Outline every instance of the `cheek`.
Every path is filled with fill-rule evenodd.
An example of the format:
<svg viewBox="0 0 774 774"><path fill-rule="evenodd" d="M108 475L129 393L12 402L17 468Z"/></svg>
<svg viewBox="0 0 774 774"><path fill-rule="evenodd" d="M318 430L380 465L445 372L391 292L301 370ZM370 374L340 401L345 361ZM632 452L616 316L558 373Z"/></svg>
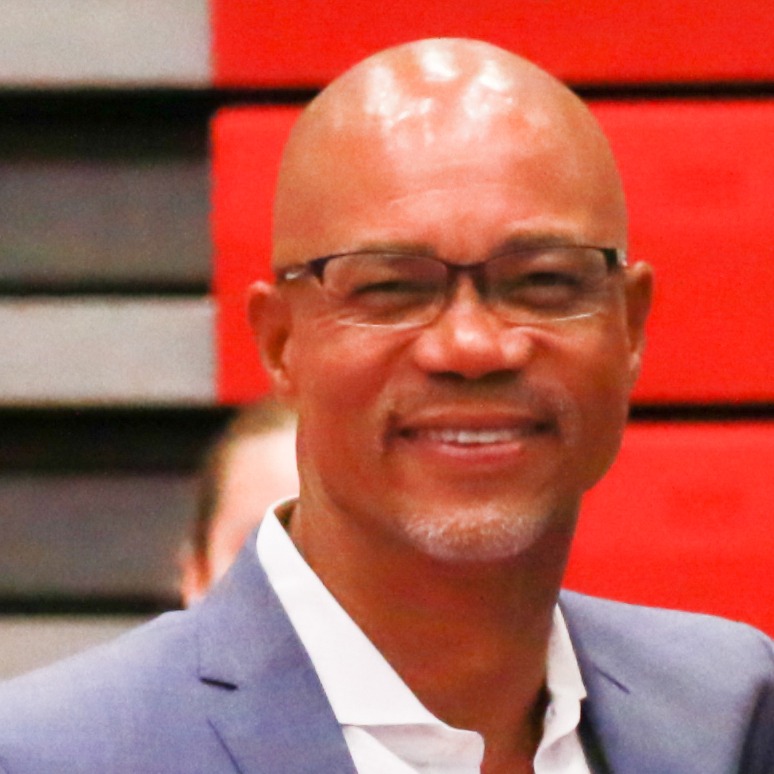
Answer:
<svg viewBox="0 0 774 774"><path fill-rule="evenodd" d="M573 434L574 453L580 478L579 484L582 489L590 488L607 470L617 454L627 419L630 384L625 336L590 337L583 347L576 347L567 354L564 386L572 403L577 423L577 433Z"/></svg>
<svg viewBox="0 0 774 774"><path fill-rule="evenodd" d="M386 344L368 330L320 322L318 317L314 324L297 328L295 334L300 334L291 348L288 365L296 396L300 423L306 428L308 452L321 453L320 447L335 444L342 450L348 444L363 444L366 431L375 436L375 427L380 420L380 397L390 370L391 358Z"/></svg>

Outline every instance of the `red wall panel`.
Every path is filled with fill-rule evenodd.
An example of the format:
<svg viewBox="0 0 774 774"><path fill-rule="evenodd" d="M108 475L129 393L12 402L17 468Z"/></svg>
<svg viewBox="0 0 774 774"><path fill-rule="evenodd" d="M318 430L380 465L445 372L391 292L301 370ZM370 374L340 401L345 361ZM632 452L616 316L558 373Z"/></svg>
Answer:
<svg viewBox="0 0 774 774"><path fill-rule="evenodd" d="M622 171L630 206L630 259L651 261L656 273L656 297L649 332L649 347L636 397L640 402L694 402L771 401L774 397L774 348L770 333L774 323L774 156L770 151L774 136L774 101L597 103L593 107L611 141Z"/></svg>
<svg viewBox="0 0 774 774"><path fill-rule="evenodd" d="M714 80L771 80L774 75L771 32L774 21L771 4L758 0L634 0L624 3L607 0L480 0L474 3L467 0L398 0L377 5L350 0L212 0L215 82L222 86L321 86L368 54L394 44L425 37L458 36L485 39L527 56L566 80L577 82L656 82Z"/></svg>
<svg viewBox="0 0 774 774"><path fill-rule="evenodd" d="M567 576L568 587L626 601L718 614L752 623L774 635L774 489L771 476L774 469L774 422L729 424L633 424L627 431L621 455L606 478L586 497Z"/></svg>
<svg viewBox="0 0 774 774"><path fill-rule="evenodd" d="M631 209L631 259L648 259L656 269L657 290L642 378L635 395L639 402L725 402L774 400L774 351L768 331L774 327L774 234L774 155L769 151L774 133L774 102L669 102L599 103L592 106L610 136L622 169ZM245 290L250 281L269 272L271 199L281 147L298 110L294 108L258 108L225 110L213 124L215 279L219 313L219 397L226 403L245 401L264 389L245 315Z"/></svg>
<svg viewBox="0 0 774 774"><path fill-rule="evenodd" d="M246 402L269 389L266 377L261 368L246 313L247 289L252 282L270 277L271 236L271 218L273 195L282 148L300 109L283 107L237 108L222 111L212 122L213 207L212 221L215 256L213 279L217 309L216 342L217 364L217 393L221 402L229 404Z"/></svg>

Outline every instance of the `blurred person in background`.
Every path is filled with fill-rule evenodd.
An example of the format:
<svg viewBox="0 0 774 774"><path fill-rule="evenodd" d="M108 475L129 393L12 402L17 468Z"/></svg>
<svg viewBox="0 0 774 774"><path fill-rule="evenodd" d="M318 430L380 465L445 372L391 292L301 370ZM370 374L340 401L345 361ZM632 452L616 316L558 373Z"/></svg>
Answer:
<svg viewBox="0 0 774 774"><path fill-rule="evenodd" d="M240 409L208 452L201 470L196 514L188 543L185 547L182 560L181 594L183 603L187 606L203 596L210 587L225 574L252 529L257 526L269 506L276 501L298 491L298 478L295 453L296 421L294 413L269 397Z"/></svg>

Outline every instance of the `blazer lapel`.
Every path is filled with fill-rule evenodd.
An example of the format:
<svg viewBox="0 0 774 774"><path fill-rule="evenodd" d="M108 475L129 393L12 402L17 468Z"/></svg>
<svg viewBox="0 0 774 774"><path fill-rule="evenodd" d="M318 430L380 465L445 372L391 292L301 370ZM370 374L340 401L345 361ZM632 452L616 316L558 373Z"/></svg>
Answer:
<svg viewBox="0 0 774 774"><path fill-rule="evenodd" d="M584 626L583 616L578 614L575 608L576 595L563 591L560 596L560 605L566 621L587 693L587 697L583 702L579 732L589 765L593 774L608 774L637 771L636 762L632 763L632 751L626 747L626 739L635 729L627 726L627 722L637 722L628 715L632 706L631 688L618 669L606 663L604 645L600 648L592 635Z"/></svg>
<svg viewBox="0 0 774 774"><path fill-rule="evenodd" d="M254 551L254 541L248 540L235 566L199 608L200 680L210 688L211 696L208 712L209 720L242 774L261 772L268 774L355 774L355 769L339 726L312 665L261 568Z"/></svg>

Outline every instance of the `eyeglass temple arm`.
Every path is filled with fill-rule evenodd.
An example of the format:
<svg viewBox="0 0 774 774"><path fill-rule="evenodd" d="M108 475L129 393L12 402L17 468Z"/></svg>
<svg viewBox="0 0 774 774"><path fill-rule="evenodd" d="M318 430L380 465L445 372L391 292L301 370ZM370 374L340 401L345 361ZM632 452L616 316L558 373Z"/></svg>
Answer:
<svg viewBox="0 0 774 774"><path fill-rule="evenodd" d="M622 268L628 266L627 253L625 249L617 248L601 248L606 260L608 270L611 271L617 268Z"/></svg>
<svg viewBox="0 0 774 774"><path fill-rule="evenodd" d="M277 282L291 282L303 278L304 276L311 275L321 282L325 266L330 259L337 256L326 256L320 258L314 259L306 263L286 267L277 271L275 275Z"/></svg>

